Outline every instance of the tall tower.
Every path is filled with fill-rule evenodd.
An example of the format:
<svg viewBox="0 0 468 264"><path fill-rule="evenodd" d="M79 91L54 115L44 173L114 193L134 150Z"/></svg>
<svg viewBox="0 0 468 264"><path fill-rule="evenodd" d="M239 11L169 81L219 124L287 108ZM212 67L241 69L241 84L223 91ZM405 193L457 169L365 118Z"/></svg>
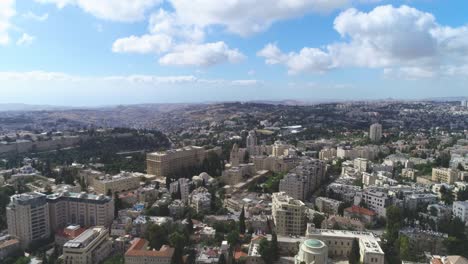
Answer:
<svg viewBox="0 0 468 264"><path fill-rule="evenodd" d="M382 125L378 123L377 123L370 125L370 131L369 136L370 140L374 142L378 142L381 140L382 136Z"/></svg>
<svg viewBox="0 0 468 264"><path fill-rule="evenodd" d="M10 198L11 201L6 210L8 229L8 233L19 238L21 246L23 249L28 247L29 243L35 241L50 237L49 208L46 199L46 195L35 192L30 193L26 193L14 195Z"/></svg>
<svg viewBox="0 0 468 264"><path fill-rule="evenodd" d="M230 154L230 163L232 167L235 167L239 166L240 162L239 152L239 148L236 142L233 146L233 147Z"/></svg>
<svg viewBox="0 0 468 264"><path fill-rule="evenodd" d="M256 137L255 131L251 130L253 131L249 131L249 133L246 139L246 145L247 151L248 151L250 155L256 155L257 138Z"/></svg>

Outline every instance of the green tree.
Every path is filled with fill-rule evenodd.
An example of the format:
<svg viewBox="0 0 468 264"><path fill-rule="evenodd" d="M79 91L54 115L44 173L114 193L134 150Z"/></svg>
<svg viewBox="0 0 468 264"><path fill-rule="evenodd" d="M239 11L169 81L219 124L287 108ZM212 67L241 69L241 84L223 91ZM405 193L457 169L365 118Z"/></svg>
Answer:
<svg viewBox="0 0 468 264"><path fill-rule="evenodd" d="M384 243L383 247L388 263L392 264L401 263L400 257L399 246L399 231L402 226L402 215L401 211L398 207L394 206L389 206L386 210L387 221L384 236Z"/></svg>
<svg viewBox="0 0 468 264"><path fill-rule="evenodd" d="M183 263L182 256L183 258L183 253L186 243L186 239L183 234L182 234L178 232L173 232L169 237L169 242L171 246L175 249L173 257L173 262L174 264Z"/></svg>
<svg viewBox="0 0 468 264"><path fill-rule="evenodd" d="M454 199L453 191L452 190L447 188L443 185L442 185L439 191L440 191L441 195L441 200L447 205L451 205L453 203Z"/></svg>
<svg viewBox="0 0 468 264"><path fill-rule="evenodd" d="M360 261L360 252L358 240L355 238L354 240L353 238L351 250L348 259L350 264L358 264Z"/></svg>
<svg viewBox="0 0 468 264"><path fill-rule="evenodd" d="M118 192L115 192L114 195L114 217L117 217L118 215L118 211L122 209L123 209L123 205L122 201L119 196Z"/></svg>
<svg viewBox="0 0 468 264"><path fill-rule="evenodd" d="M188 234L192 234L194 228L192 219L191 212L189 212L187 218L187 223L186 227Z"/></svg>
<svg viewBox="0 0 468 264"><path fill-rule="evenodd" d="M259 246L259 253L266 264L267 263L272 263L273 261L273 251L270 244L267 239L266 240L265 238L261 240Z"/></svg>
<svg viewBox="0 0 468 264"><path fill-rule="evenodd" d="M277 235L274 231L272 234L272 239L270 245L272 252L272 256L273 260L278 260L279 258L279 253L278 255L279 249L277 237Z"/></svg>
<svg viewBox="0 0 468 264"><path fill-rule="evenodd" d="M457 196L457 200L460 201L464 201L468 200L468 188L465 188L465 189L458 191Z"/></svg>
<svg viewBox="0 0 468 264"><path fill-rule="evenodd" d="M239 243L240 240L239 235L240 235L238 230L236 229L228 233L227 238L227 240L229 244L232 248Z"/></svg>
<svg viewBox="0 0 468 264"><path fill-rule="evenodd" d="M244 234L246 230L245 216L245 212L244 207L243 205L239 218L239 230L241 234Z"/></svg>
<svg viewBox="0 0 468 264"><path fill-rule="evenodd" d="M408 237L403 235L403 236L400 237L400 243L399 241L400 247L400 253L402 260L408 260L406 261L412 260L413 257L410 252L410 247L409 242L410 244Z"/></svg>
<svg viewBox="0 0 468 264"><path fill-rule="evenodd" d="M315 212L313 219L313 221L312 221L316 228L321 228L321 224L325 218L323 215L316 213Z"/></svg>
<svg viewBox="0 0 468 264"><path fill-rule="evenodd" d="M159 250L160 249L162 245L167 244L168 240L168 230L165 228L161 226L155 224L151 224L148 228L146 232L146 238L149 242L150 247L154 249Z"/></svg>
<svg viewBox="0 0 468 264"><path fill-rule="evenodd" d="M457 169L461 171L465 171L465 170L464 166L460 163L458 163Z"/></svg>

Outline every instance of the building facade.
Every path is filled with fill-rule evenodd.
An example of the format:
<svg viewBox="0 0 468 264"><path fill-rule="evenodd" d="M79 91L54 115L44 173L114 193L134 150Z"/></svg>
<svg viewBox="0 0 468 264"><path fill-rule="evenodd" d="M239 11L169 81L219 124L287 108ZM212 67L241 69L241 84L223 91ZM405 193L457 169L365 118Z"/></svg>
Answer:
<svg viewBox="0 0 468 264"><path fill-rule="evenodd" d="M273 219L276 229L276 233L280 235L303 235L306 229L306 208L305 204L301 201L293 198L282 192L272 194L272 215Z"/></svg>
<svg viewBox="0 0 468 264"><path fill-rule="evenodd" d="M80 193L62 192L63 193L52 194L47 196L48 210L48 215L50 218L50 225L52 230L56 230L70 225L91 226L110 226L114 218L114 200L110 197L102 195L96 195L84 193Z"/></svg>
<svg viewBox="0 0 468 264"><path fill-rule="evenodd" d="M112 243L109 239L109 231L104 227L95 227L86 230L76 238L69 241L64 244L63 249L63 256L64 264L93 264L102 262L106 258L110 255L112 248Z"/></svg>
<svg viewBox="0 0 468 264"><path fill-rule="evenodd" d="M369 137L371 141L375 142L379 142L381 140L382 136L382 125L377 123L373 124L370 127Z"/></svg>
<svg viewBox="0 0 468 264"><path fill-rule="evenodd" d="M20 241L21 248L26 249L32 241L33 242L49 238L51 232L49 218L49 208L45 194L33 192L31 193L26 193L14 195L10 198L10 203L6 209L8 229L9 234L17 237Z"/></svg>

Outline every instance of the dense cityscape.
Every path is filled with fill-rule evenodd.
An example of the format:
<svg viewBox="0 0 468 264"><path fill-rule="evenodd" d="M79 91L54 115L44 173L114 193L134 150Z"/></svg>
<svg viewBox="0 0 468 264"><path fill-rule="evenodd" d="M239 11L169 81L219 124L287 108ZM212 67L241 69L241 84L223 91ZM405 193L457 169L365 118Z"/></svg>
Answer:
<svg viewBox="0 0 468 264"><path fill-rule="evenodd" d="M378 263L466 263L468 255L468 101L399 101L398 100L315 104L231 103L123 106L89 109L69 109L6 111L0 113L0 200L2 204L0 218L0 255L1 263L171 263L244 263L249 264L266 263Z"/></svg>

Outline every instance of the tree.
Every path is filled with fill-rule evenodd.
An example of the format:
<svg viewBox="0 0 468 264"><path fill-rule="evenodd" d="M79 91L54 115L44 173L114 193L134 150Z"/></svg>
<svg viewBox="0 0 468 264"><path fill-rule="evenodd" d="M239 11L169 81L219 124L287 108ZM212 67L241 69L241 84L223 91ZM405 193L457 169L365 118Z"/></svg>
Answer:
<svg viewBox="0 0 468 264"><path fill-rule="evenodd" d="M458 163L457 169L461 171L465 171L465 170L464 166L460 163Z"/></svg>
<svg viewBox="0 0 468 264"><path fill-rule="evenodd" d="M446 205L450 205L452 204L454 200L454 196L452 190L447 188L443 185L442 185L439 191L441 194L441 199Z"/></svg>
<svg viewBox="0 0 468 264"><path fill-rule="evenodd" d="M149 242L150 247L154 249L158 250L162 247L161 246L167 243L167 233L168 231L163 227L155 224L151 224L148 228L146 232L146 238Z"/></svg>
<svg viewBox="0 0 468 264"><path fill-rule="evenodd" d="M325 218L323 215L316 213L315 212L313 219L313 224L314 224L316 228L321 228L321 224Z"/></svg>
<svg viewBox="0 0 468 264"><path fill-rule="evenodd" d="M123 206L122 201L119 196L118 192L115 192L114 195L114 217L116 218L118 215L118 211L122 209Z"/></svg>
<svg viewBox="0 0 468 264"><path fill-rule="evenodd" d="M400 243L399 241L400 247L400 253L402 260L408 260L406 261L412 260L413 257L410 252L410 248L409 243L410 243L408 237L403 235L403 236L400 237Z"/></svg>
<svg viewBox="0 0 468 264"><path fill-rule="evenodd" d="M188 233L191 234L193 233L193 223L191 214L189 211L187 219L187 223L186 228Z"/></svg>
<svg viewBox="0 0 468 264"><path fill-rule="evenodd" d="M458 191L457 196L457 200L460 201L464 201L468 200L468 188L465 188L465 189Z"/></svg>
<svg viewBox="0 0 468 264"><path fill-rule="evenodd" d="M169 242L171 246L175 249L173 257L173 263L183 263L182 259L183 255L183 251L186 244L184 235L178 232L173 232L169 237Z"/></svg>
<svg viewBox="0 0 468 264"><path fill-rule="evenodd" d="M221 253L219 259L218 264L226 264L226 258L224 254L225 253Z"/></svg>
<svg viewBox="0 0 468 264"><path fill-rule="evenodd" d="M399 246L399 241L398 239L399 235L399 231L402 226L402 215L401 211L398 207L394 206L389 206L386 210L387 219L385 232L384 235L384 239L385 239L383 247L388 263L392 264L401 263L400 257Z"/></svg>
<svg viewBox="0 0 468 264"><path fill-rule="evenodd" d="M230 246L233 247L238 244L239 240L240 242L239 235L239 231L235 229L236 230L232 230L227 236L227 240Z"/></svg>
<svg viewBox="0 0 468 264"><path fill-rule="evenodd" d="M278 260L279 258L279 253L278 255L279 249L278 244L277 235L274 231L272 234L272 240L270 244L270 245L272 252L272 256L273 260Z"/></svg>
<svg viewBox="0 0 468 264"><path fill-rule="evenodd" d="M272 263L273 261L273 253L270 244L267 239L263 238L260 242L259 247L259 253L266 264L267 263Z"/></svg>
<svg viewBox="0 0 468 264"><path fill-rule="evenodd" d="M358 240L355 237L352 242L352 245L350 253L348 258L350 264L358 264L360 261L360 252Z"/></svg>
<svg viewBox="0 0 468 264"><path fill-rule="evenodd" d="M239 218L239 230L241 234L244 234L246 229L245 218L245 212L244 207L243 205Z"/></svg>

